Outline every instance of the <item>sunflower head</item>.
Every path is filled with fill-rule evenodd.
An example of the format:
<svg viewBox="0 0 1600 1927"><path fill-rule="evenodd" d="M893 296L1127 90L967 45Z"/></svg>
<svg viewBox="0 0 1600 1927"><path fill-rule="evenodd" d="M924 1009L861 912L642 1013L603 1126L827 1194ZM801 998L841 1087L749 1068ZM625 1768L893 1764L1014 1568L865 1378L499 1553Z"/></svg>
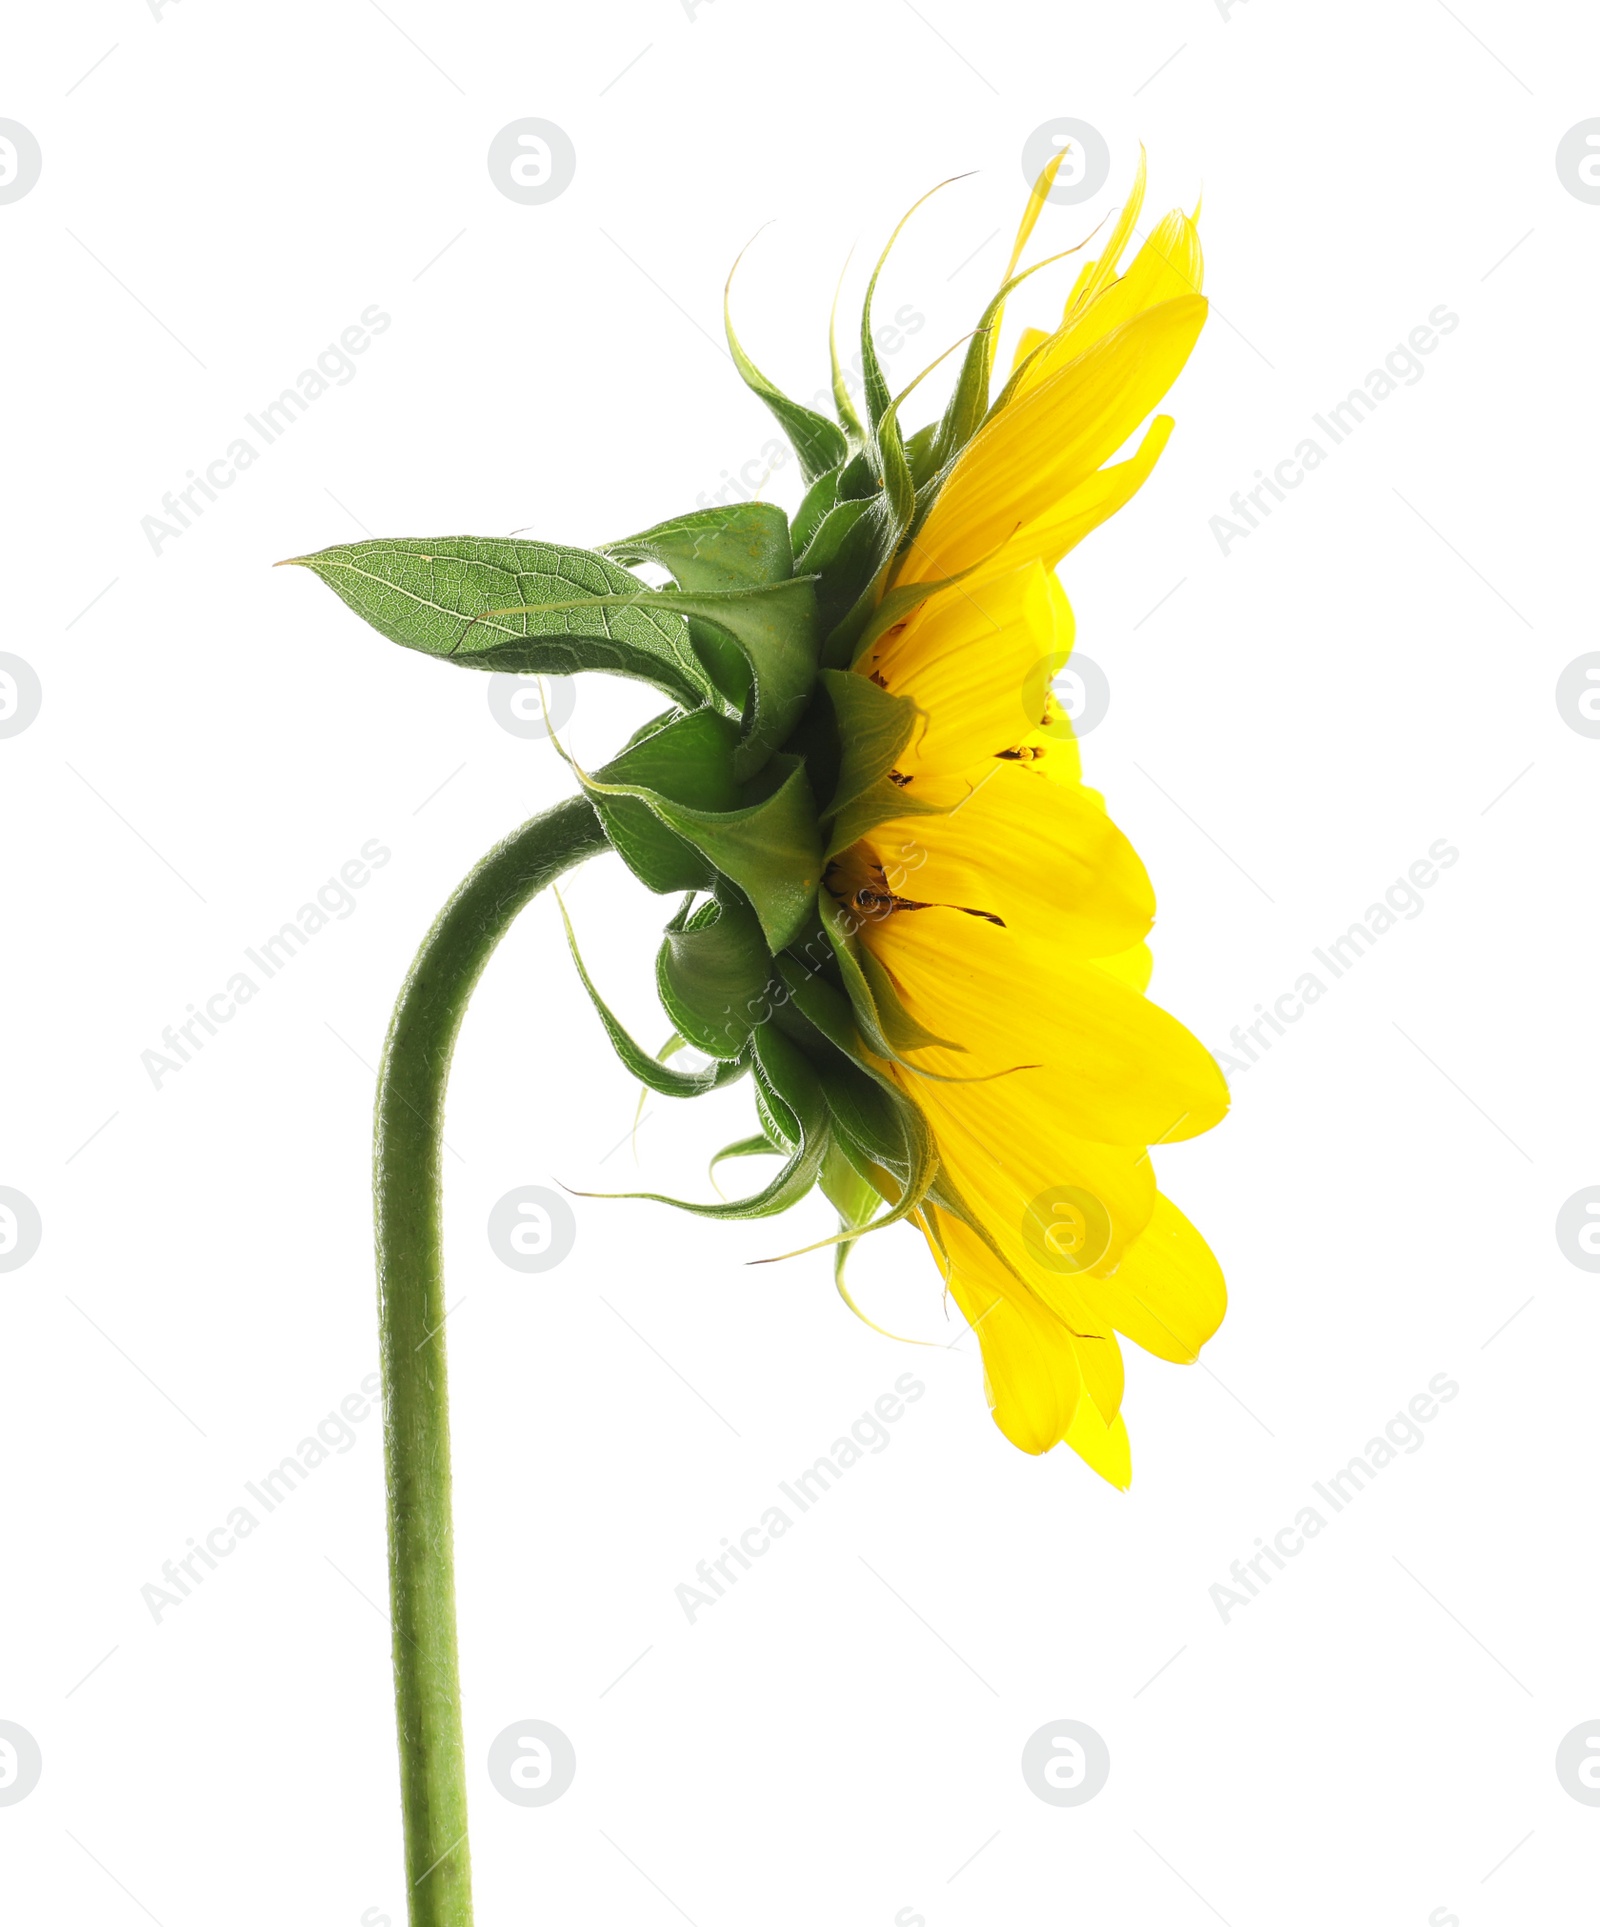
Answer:
<svg viewBox="0 0 1600 1927"><path fill-rule="evenodd" d="M672 1203L711 1218L779 1213L819 1186L839 1213L834 1275L857 1238L905 1218L921 1230L946 1289L980 1338L991 1410L1008 1439L1036 1454L1064 1441L1114 1484L1129 1482L1119 1334L1168 1360L1193 1361L1226 1302L1217 1263L1192 1225L1156 1191L1149 1148L1207 1130L1227 1109L1222 1075L1192 1035L1145 996L1154 898L1142 863L1083 777L1071 722L1052 690L1074 647L1073 615L1056 572L1065 554L1139 490L1167 442L1172 420L1152 414L1188 358L1207 313L1194 222L1169 213L1125 262L1143 201L1143 171L1099 252L1081 266L1056 325L1025 330L1008 373L997 377L994 346L1059 157L1034 186L1002 284L967 336L944 412L909 433L901 420L923 377L891 395L872 338L873 272L862 311L858 410L830 336L835 418L793 402L754 365L727 322L734 365L783 426L807 486L794 516L761 501L698 510L591 551L509 539L408 539L343 545L300 559L388 639L466 668L531 675L603 670L651 683L670 703L599 770L573 770L618 855L650 890L680 898L657 957L657 983L673 1034L656 1053L631 1039L572 952L613 1049L646 1087L687 1098L750 1075L759 1130L718 1156L773 1155L778 1175L737 1203ZM671 582L652 588L636 572L648 564Z"/></svg>

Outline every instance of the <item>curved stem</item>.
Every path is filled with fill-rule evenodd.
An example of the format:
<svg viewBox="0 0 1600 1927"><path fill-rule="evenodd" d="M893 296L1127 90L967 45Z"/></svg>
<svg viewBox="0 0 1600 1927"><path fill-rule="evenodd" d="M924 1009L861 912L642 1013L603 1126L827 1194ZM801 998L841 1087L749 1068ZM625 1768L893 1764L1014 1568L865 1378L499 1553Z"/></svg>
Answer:
<svg viewBox="0 0 1600 1927"><path fill-rule="evenodd" d="M411 1927L471 1927L472 1904L456 1634L441 1233L441 1150L446 1086L453 1049L468 1000L494 947L532 896L570 867L609 846L589 802L578 796L536 817L488 853L455 891L420 948L397 1000L379 1072L375 1126L374 1179L395 1688Z"/></svg>

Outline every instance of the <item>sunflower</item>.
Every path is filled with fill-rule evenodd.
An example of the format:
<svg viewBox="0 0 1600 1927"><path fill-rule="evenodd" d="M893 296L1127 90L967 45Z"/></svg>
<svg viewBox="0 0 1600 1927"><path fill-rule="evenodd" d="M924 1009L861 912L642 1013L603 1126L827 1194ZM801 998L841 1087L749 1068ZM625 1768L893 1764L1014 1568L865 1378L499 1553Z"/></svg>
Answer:
<svg viewBox="0 0 1600 1927"><path fill-rule="evenodd" d="M1051 689L1073 651L1074 619L1056 572L1067 552L1132 498L1160 458L1173 422L1153 413L1187 360L1207 315L1195 220L1171 212L1131 254L1144 193L1143 160L1133 190L1098 252L1080 268L1056 327L1023 332L1008 376L994 393L994 349L1009 296L1048 261L1019 270L1059 161L1034 186L1001 287L977 321L941 416L907 435L900 415L923 378L891 396L873 342L873 272L861 320L862 408L833 356L834 417L795 403L758 370L728 325L735 366L789 435L807 490L794 516L761 502L698 510L598 549L469 537L350 544L302 559L385 635L457 666L531 675L601 669L652 683L671 703L601 769L574 769L582 794L518 834L552 855L530 888L590 851L611 847L650 889L682 896L657 959L656 981L673 1033L656 1053L630 1038L577 960L612 1046L646 1087L683 1099L750 1075L760 1130L718 1156L778 1155L779 1175L746 1199L681 1205L715 1219L772 1215L820 1187L839 1212L835 1275L859 1238L903 1220L921 1230L950 1297L979 1337L993 1418L1010 1441L1035 1455L1064 1442L1112 1484L1129 1484L1121 1337L1165 1359L1191 1363L1224 1314L1224 1281L1202 1237L1156 1187L1150 1150L1210 1129L1227 1110L1226 1084L1203 1046L1147 996L1154 897L1142 862L1083 776L1071 723ZM637 571L648 563L671 578L654 588Z"/></svg>

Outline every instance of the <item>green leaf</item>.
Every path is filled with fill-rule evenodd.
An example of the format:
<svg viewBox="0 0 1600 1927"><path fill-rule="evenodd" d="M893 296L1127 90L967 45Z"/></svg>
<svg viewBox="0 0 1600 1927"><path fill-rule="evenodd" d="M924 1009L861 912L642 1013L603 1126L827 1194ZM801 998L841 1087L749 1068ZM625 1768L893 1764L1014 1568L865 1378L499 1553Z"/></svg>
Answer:
<svg viewBox="0 0 1600 1927"><path fill-rule="evenodd" d="M853 925L843 907L825 890L818 896L822 924L837 962L854 1021L867 1048L878 1057L893 1060L897 1054L882 1026L872 992L860 965L860 947L855 938Z"/></svg>
<svg viewBox="0 0 1600 1927"><path fill-rule="evenodd" d="M868 945L861 944L858 951L860 968L872 996L881 1029L889 1041L898 1059L903 1052L937 1047L965 1053L966 1047L958 1042L940 1037L922 1025L907 1012L891 979Z"/></svg>
<svg viewBox="0 0 1600 1927"><path fill-rule="evenodd" d="M865 428L866 444L877 464L877 425L889 406L890 393L872 334L872 305L878 281L895 241L915 211L928 196L924 195L902 216L881 253L869 278L864 298L860 326L860 349L864 390Z"/></svg>
<svg viewBox="0 0 1600 1927"><path fill-rule="evenodd" d="M669 570L680 589L690 592L728 590L787 581L793 574L793 554L788 519L776 504L744 502L692 512L622 541L604 545L603 553L624 563L652 562ZM724 628L691 615L689 625L692 644L718 687L741 714L747 706L756 670L742 645Z"/></svg>
<svg viewBox="0 0 1600 1927"><path fill-rule="evenodd" d="M917 513L917 493L898 426L898 411L907 397L945 357L941 356L918 374L885 408L873 446L882 472L883 488L872 504L873 515L862 524L871 531L872 561L857 599L845 616L827 633L820 658L826 667L843 667L853 659L855 647L884 599L889 571L905 537L911 532Z"/></svg>
<svg viewBox="0 0 1600 1927"><path fill-rule="evenodd" d="M829 1120L829 1152L824 1154L824 1172L834 1149L842 1154L858 1176L872 1187L874 1211L879 1196L889 1208L880 1215L848 1216L840 1233L800 1248L804 1252L832 1246L846 1250L860 1238L908 1218L930 1196L941 1169L932 1131L916 1106L891 1081L840 1053L830 1052L819 1062L807 1061L823 1092ZM840 1279L841 1262L836 1258L835 1277Z"/></svg>
<svg viewBox="0 0 1600 1927"><path fill-rule="evenodd" d="M577 947L574 931L559 890L555 892L571 955L581 981L601 1020L608 1038L624 1067L646 1087L662 1095L685 1098L702 1095L730 1081L745 1069L741 1062L715 1062L695 1072L675 1071L638 1045L610 1010L590 978Z"/></svg>
<svg viewBox="0 0 1600 1927"><path fill-rule="evenodd" d="M829 861L885 823L916 816L949 814L949 806L929 803L885 777L879 779L844 806L834 820L825 853L825 861Z"/></svg>
<svg viewBox="0 0 1600 1927"><path fill-rule="evenodd" d="M674 706L649 719L635 730L624 745L624 749L630 749L677 720L683 715L684 711Z"/></svg>
<svg viewBox="0 0 1600 1927"><path fill-rule="evenodd" d="M782 753L772 759L756 786L769 786L766 794L742 808L723 813L682 806L655 790L639 785L606 783L592 776L584 781L591 795L630 795L646 803L658 819L704 855L719 872L738 886L753 906L771 950L782 949L807 924L822 871L822 846L815 805L802 760Z"/></svg>
<svg viewBox="0 0 1600 1927"><path fill-rule="evenodd" d="M920 712L912 698L894 695L864 674L827 668L819 675L830 699L839 730L842 750L836 790L822 814L826 819L863 794L894 768L895 763L915 734Z"/></svg>
<svg viewBox="0 0 1600 1927"><path fill-rule="evenodd" d="M791 958L782 958L778 962L794 1006L834 1048L817 1070L834 1125L865 1160L883 1169L920 1194L937 1166L934 1138L920 1110L890 1078L861 1059L858 1029L847 1000L825 980L802 971Z"/></svg>
<svg viewBox="0 0 1600 1927"><path fill-rule="evenodd" d="M891 1083L840 1059L823 1073L822 1082L833 1134L852 1159L859 1174L878 1187L871 1171L875 1168L893 1180L899 1191L886 1212L855 1223L855 1231L876 1231L903 1220L920 1207L937 1180L941 1167L933 1132L919 1109Z"/></svg>
<svg viewBox="0 0 1600 1927"><path fill-rule="evenodd" d="M958 378L929 449L929 472L936 475L955 459L983 422L989 410L994 351L1008 297L1022 281L1076 250L1065 250L1007 278L986 307L972 336Z"/></svg>
<svg viewBox="0 0 1600 1927"><path fill-rule="evenodd" d="M855 453L838 473L837 501L843 501L869 498L878 491L880 484L871 455L865 447Z"/></svg>
<svg viewBox="0 0 1600 1927"><path fill-rule="evenodd" d="M819 1172L819 1187L837 1210L843 1233L858 1233L870 1220L880 1201L880 1196L871 1181L858 1170L849 1153L838 1138L832 1135ZM866 1323L871 1324L855 1303L846 1285L845 1276L848 1258L858 1240L855 1235L843 1235L834 1247L834 1276L836 1288L847 1306Z"/></svg>
<svg viewBox="0 0 1600 1927"><path fill-rule="evenodd" d="M833 705L842 752L836 790L823 816L833 822L824 857L829 860L882 823L916 815L946 813L940 806L929 804L892 782L890 772L915 732L920 712L910 698L894 696L869 678L854 671L824 670L820 674Z"/></svg>
<svg viewBox="0 0 1600 1927"><path fill-rule="evenodd" d="M839 482L843 470L835 469L820 477L807 491L792 521L791 541L796 557L802 554L821 521L837 503Z"/></svg>
<svg viewBox="0 0 1600 1927"><path fill-rule="evenodd" d="M927 486L939 467L937 455L938 422L929 422L906 440L905 449L908 465L919 493Z"/></svg>
<svg viewBox="0 0 1600 1927"><path fill-rule="evenodd" d="M730 299L732 278L738 267L737 260L726 284L724 307L725 330L733 362L746 385L765 403L787 435L800 462L803 477L808 484L845 460L850 450L844 431L828 418L786 397L752 362L737 339L731 319Z"/></svg>
<svg viewBox="0 0 1600 1927"><path fill-rule="evenodd" d="M747 714L744 736L735 753L735 772L742 779L754 774L788 737L805 708L815 683L820 645L814 582L806 577L734 590L696 594L660 592L667 605L717 625L731 635L749 663L754 679L753 713Z"/></svg>
<svg viewBox="0 0 1600 1927"><path fill-rule="evenodd" d="M773 758L769 773L779 780L769 795L745 809L721 816L675 808L665 813L667 821L705 854L751 901L771 951L781 950L804 928L812 913L822 872L822 851L815 804L802 760L782 754Z"/></svg>
<svg viewBox="0 0 1600 1927"><path fill-rule="evenodd" d="M387 539L340 545L291 561L318 574L356 613L396 644L472 669L524 674L568 675L591 669L619 674L652 684L686 707L722 700L693 650L680 614L640 603L645 592L636 579L600 554L546 543L491 538L451 537L436 539Z"/></svg>
<svg viewBox="0 0 1600 1927"><path fill-rule="evenodd" d="M791 1002L822 1036L851 1061L859 1061L862 1043L850 1001L832 982L820 974L821 963L806 963L791 951L776 958L777 967ZM807 945L806 954L811 954L812 946Z"/></svg>
<svg viewBox="0 0 1600 1927"><path fill-rule="evenodd" d="M839 964L844 985L863 1037L874 1054L904 1065L903 1052L932 1047L963 1050L961 1044L935 1036L910 1016L887 975L866 946L857 940L855 916L824 891L820 896L824 926Z"/></svg>
<svg viewBox="0 0 1600 1927"><path fill-rule="evenodd" d="M862 1062L860 1032L849 1000L825 979L785 955L777 961L793 1005L836 1050L819 1072L835 1131L863 1159L894 1175L914 1200L928 1190L938 1174L939 1163L933 1134L922 1114L900 1088L876 1068Z"/></svg>
<svg viewBox="0 0 1600 1927"><path fill-rule="evenodd" d="M641 586L630 596L597 596L557 607L569 609L625 607L678 612L712 623L732 637L749 663L754 679L754 705L735 755L735 773L742 779L756 773L792 730L804 710L815 681L818 659L815 583L806 577L721 591L651 590Z"/></svg>
<svg viewBox="0 0 1600 1927"><path fill-rule="evenodd" d="M829 347L831 382L837 416L852 443L858 444L864 439L864 431L846 381L839 357L837 343L837 313L839 300L849 263L848 259L841 273L830 312L829 331Z"/></svg>
<svg viewBox="0 0 1600 1927"><path fill-rule="evenodd" d="M777 505L752 501L691 512L624 540L603 545L602 553L624 563L652 562L668 570L682 589L690 591L723 589L788 580L793 574L793 556L788 519Z"/></svg>
<svg viewBox="0 0 1600 1927"><path fill-rule="evenodd" d="M874 1185L857 1168L839 1138L831 1136L819 1175L819 1186L838 1212L843 1225L850 1231L859 1231L870 1220L883 1200ZM844 1259L855 1240L847 1239L836 1247L835 1268L837 1278L842 1272Z"/></svg>
<svg viewBox="0 0 1600 1927"><path fill-rule="evenodd" d="M806 573L818 575L826 584L847 549L851 532L871 509L872 497L837 501L825 508L816 521L800 554L799 564Z"/></svg>
<svg viewBox="0 0 1600 1927"><path fill-rule="evenodd" d="M880 566L886 506L881 492L871 498L840 501L822 518L801 558L801 567L817 576L818 625L825 636L853 609L867 583L871 581Z"/></svg>
<svg viewBox="0 0 1600 1927"><path fill-rule="evenodd" d="M727 1221L743 1221L778 1215L802 1199L813 1188L822 1153L822 1142L803 1145L790 1154L781 1172L767 1187L747 1198L713 1204L695 1202L649 1192L601 1193L578 1192L574 1195L657 1202L705 1218Z"/></svg>
<svg viewBox="0 0 1600 1927"><path fill-rule="evenodd" d="M784 1100L794 1111L799 1139L780 1173L761 1191L748 1198L715 1204L703 1204L650 1193L611 1194L657 1201L706 1218L741 1221L778 1214L803 1198L813 1188L827 1143L827 1113L820 1089L800 1050L769 1026L756 1034L754 1067L758 1078L769 1092L782 1085Z"/></svg>
<svg viewBox="0 0 1600 1927"><path fill-rule="evenodd" d="M882 598L884 582L906 524L885 490L881 489L863 505L863 512L846 528L835 563L824 575L824 588L819 594L819 605L826 610L821 664L830 667L848 667L854 658L859 640Z"/></svg>
<svg viewBox="0 0 1600 1927"><path fill-rule="evenodd" d="M733 1142L719 1150L712 1158L708 1166L708 1175L715 1185L715 1171L720 1163L733 1159L754 1156L776 1156L785 1157L789 1154L784 1147L775 1143L763 1132Z"/></svg>
<svg viewBox="0 0 1600 1927"><path fill-rule="evenodd" d="M858 663L871 646L891 629L904 620L925 600L970 573L970 569L953 576L930 582L918 582L898 585L885 593L857 638L851 660Z"/></svg>
<svg viewBox="0 0 1600 1927"><path fill-rule="evenodd" d="M872 1075L843 1059L824 1076L824 1089L832 1119L841 1135L848 1140L862 1159L896 1178L902 1186L916 1163L916 1133L907 1131L902 1113L906 1103Z"/></svg>
<svg viewBox="0 0 1600 1927"><path fill-rule="evenodd" d="M756 1087L756 1113L767 1136L787 1154L799 1148L806 1138L806 1125L800 1121L800 1113L777 1088L771 1076L771 1050L767 1050L767 1064L752 1064L752 1082Z"/></svg>
<svg viewBox="0 0 1600 1927"><path fill-rule="evenodd" d="M735 1058L745 1048L755 1024L771 1015L770 993L775 984L775 968L754 913L735 893L725 890L693 912L688 899L668 925L657 960L657 987L663 1004L679 1032L701 1051L721 1059Z"/></svg>
<svg viewBox="0 0 1600 1927"><path fill-rule="evenodd" d="M884 429L887 421L889 436L900 465L904 468L904 451L898 427L891 412L890 391L883 373L872 331L872 305L878 281L896 240L917 210L930 198L957 177L952 177L918 198L900 219L874 266L864 297L860 333L862 367L865 392L866 443L880 477L885 473Z"/></svg>
<svg viewBox="0 0 1600 1927"><path fill-rule="evenodd" d="M753 1077L767 1113L776 1118L780 1128L776 1135L789 1144L796 1159L810 1152L815 1157L805 1189L809 1189L827 1145L827 1108L817 1070L803 1048L772 1022L759 1026L753 1034Z"/></svg>
<svg viewBox="0 0 1600 1927"><path fill-rule="evenodd" d="M657 797L707 812L736 811L740 801L733 773L733 756L738 734L737 725L706 707L683 714L638 740L592 776L579 775L615 849L645 885L661 894L708 888L714 880L714 866L700 850L667 825L645 797Z"/></svg>

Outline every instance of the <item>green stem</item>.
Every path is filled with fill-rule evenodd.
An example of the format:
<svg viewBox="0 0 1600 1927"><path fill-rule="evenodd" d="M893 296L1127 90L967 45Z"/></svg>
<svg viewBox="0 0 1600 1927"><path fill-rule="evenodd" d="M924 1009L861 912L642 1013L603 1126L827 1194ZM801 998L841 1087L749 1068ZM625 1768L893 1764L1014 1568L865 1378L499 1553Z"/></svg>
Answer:
<svg viewBox="0 0 1600 1927"><path fill-rule="evenodd" d="M591 806L578 796L533 819L487 854L452 895L418 952L395 1006L378 1080L374 1172L380 1337L384 1400L393 1658L411 1927L472 1927L472 1903L456 1631L441 1226L441 1149L446 1087L453 1049L468 1000L495 945L533 896L566 869L609 846Z"/></svg>

